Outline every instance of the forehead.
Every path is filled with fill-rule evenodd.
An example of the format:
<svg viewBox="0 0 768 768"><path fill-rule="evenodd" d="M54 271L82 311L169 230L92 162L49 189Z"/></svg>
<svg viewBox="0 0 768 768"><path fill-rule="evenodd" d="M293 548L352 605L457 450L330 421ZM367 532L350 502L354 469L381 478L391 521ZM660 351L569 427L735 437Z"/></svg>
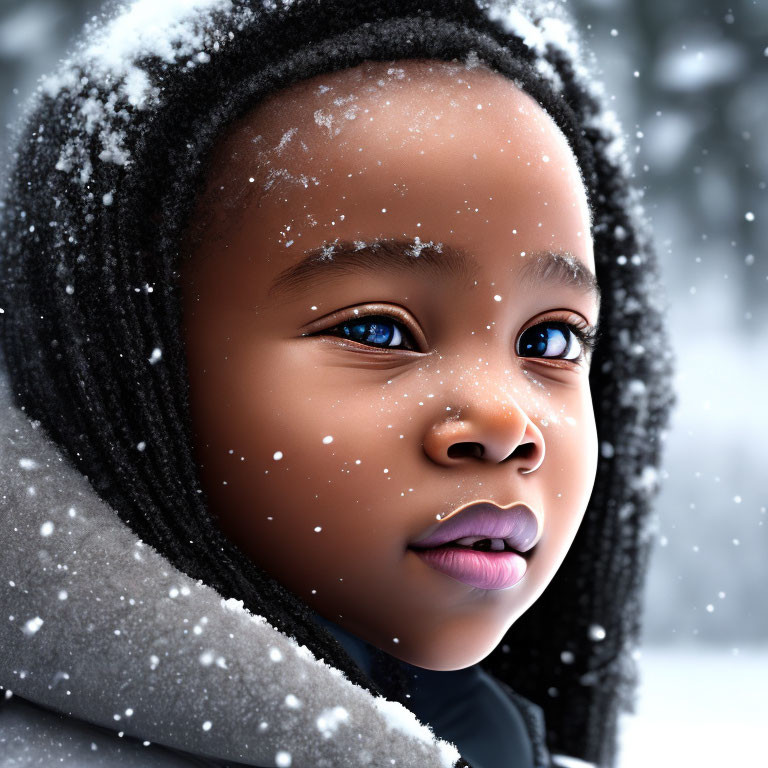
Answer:
<svg viewBox="0 0 768 768"><path fill-rule="evenodd" d="M259 234L265 247L273 248L283 267L303 251L339 237L403 237L425 233L475 253L492 245L519 243L523 251L565 250L593 270L588 204L578 165L564 136L547 113L534 100L505 77L481 67L431 60L407 60L392 62L365 62L357 67L304 80L268 97L233 126L216 151L209 185L211 205L246 213L250 230L258 219L266 225Z"/></svg>
<svg viewBox="0 0 768 768"><path fill-rule="evenodd" d="M322 75L296 84L269 97L253 111L252 116L260 125L265 139L274 138L288 125L304 127L310 139L333 149L343 148L349 142L364 138L374 147L392 142L423 143L432 138L447 140L451 132L458 130L464 135L479 131L496 133L496 127L516 128L516 133L543 138L552 129L559 133L553 122L534 100L508 79L483 67L468 68L462 64L431 60L403 60L394 62L367 61L356 67ZM266 152L275 145L265 141ZM287 140L281 149L289 148Z"/></svg>

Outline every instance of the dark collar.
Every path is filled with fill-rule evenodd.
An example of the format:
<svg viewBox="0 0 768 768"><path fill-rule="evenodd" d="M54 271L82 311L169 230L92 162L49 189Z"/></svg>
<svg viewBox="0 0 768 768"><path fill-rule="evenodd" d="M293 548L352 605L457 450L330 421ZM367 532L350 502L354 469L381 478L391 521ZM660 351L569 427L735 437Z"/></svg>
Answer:
<svg viewBox="0 0 768 768"><path fill-rule="evenodd" d="M426 669L397 660L410 682L407 707L424 723L428 724L439 737L454 743L473 768L531 768L534 764L534 749L524 715L519 709L517 700L513 701L495 679L477 664L455 671L438 671ZM377 683L377 668L373 661L377 648L338 625L314 612L314 620L333 634L361 669Z"/></svg>

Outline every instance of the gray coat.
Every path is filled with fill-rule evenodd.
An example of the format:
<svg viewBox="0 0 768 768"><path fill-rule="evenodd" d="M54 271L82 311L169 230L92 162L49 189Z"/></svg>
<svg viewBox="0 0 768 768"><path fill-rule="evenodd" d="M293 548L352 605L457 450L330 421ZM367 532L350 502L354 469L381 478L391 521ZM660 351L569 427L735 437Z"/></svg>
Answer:
<svg viewBox="0 0 768 768"><path fill-rule="evenodd" d="M162 767L242 765L314 768L417 766L421 768L452 768L460 752L399 703L372 695L236 601L224 599L213 589L184 575L138 538L98 496L83 475L64 458L54 443L10 401L5 374L0 368L0 698L0 767L53 766ZM531 738L543 744L542 729L533 709L503 687L520 710Z"/></svg>
<svg viewBox="0 0 768 768"><path fill-rule="evenodd" d="M451 768L460 755L453 745L439 739L403 705L370 694L238 602L224 599L213 589L184 575L138 538L92 490L86 478L61 456L54 443L9 400L5 375L0 384L0 679L6 701L0 706L0 766L179 766L218 765L231 761L252 765L303 768L394 765Z"/></svg>

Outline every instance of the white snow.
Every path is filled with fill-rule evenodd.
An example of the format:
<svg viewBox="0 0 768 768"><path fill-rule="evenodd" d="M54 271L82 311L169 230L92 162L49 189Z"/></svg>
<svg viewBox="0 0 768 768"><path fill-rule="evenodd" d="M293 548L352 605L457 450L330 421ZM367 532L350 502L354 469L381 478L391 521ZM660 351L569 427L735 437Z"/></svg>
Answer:
<svg viewBox="0 0 768 768"><path fill-rule="evenodd" d="M38 616L36 616L25 623L22 630L26 636L30 637L36 634L42 626L44 622L43 619Z"/></svg>
<svg viewBox="0 0 768 768"><path fill-rule="evenodd" d="M637 489L645 491L650 494L654 492L659 482L659 474L657 468L652 465L647 465L632 481L632 486Z"/></svg>
<svg viewBox="0 0 768 768"><path fill-rule="evenodd" d="M330 738L336 733L340 724L348 722L350 718L349 713L344 707L338 706L329 709L323 710L317 718L316 723L318 729L322 734L324 738Z"/></svg>
<svg viewBox="0 0 768 768"><path fill-rule="evenodd" d="M541 18L537 23L533 20L537 5L523 1L510 7L509 3L496 1L490 4L488 15L491 20L498 21L507 32L521 38L524 44L533 50L540 56L544 56L548 46L560 49L568 54L578 66L582 57L576 32L570 20L563 16L559 8L551 4L552 13Z"/></svg>
<svg viewBox="0 0 768 768"><path fill-rule="evenodd" d="M96 23L91 24L87 39L60 68L55 74L41 79L39 92L54 99L65 89L74 94L77 108L72 117L74 127L84 119L84 129L88 135L97 134L102 145L98 158L103 162L126 166L132 159L125 145L126 133L118 125L128 123L132 117L120 102L138 110L143 110L158 103L162 92L142 66L142 60L151 57L176 65L197 66L207 64L212 56L202 48L218 51L223 41L213 39L220 33L214 29L213 19L216 12L234 12L241 22L254 14L247 8L234 11L231 0L137 0L118 8L117 14L101 27ZM72 138L62 146L56 168L66 173L73 172L81 184L88 183L93 172L86 145L79 138ZM94 88L80 92L85 85L103 86L112 92L104 100Z"/></svg>
<svg viewBox="0 0 768 768"><path fill-rule="evenodd" d="M626 141L616 110L606 109L586 121L589 127L595 128L605 135L608 139L606 150L609 159L616 167L627 171L629 167L626 155Z"/></svg>
<svg viewBox="0 0 768 768"><path fill-rule="evenodd" d="M103 129L100 136L103 148L98 157L103 162L109 162L118 165L126 165L130 159L130 155L128 151L124 146L126 135L124 131L112 131Z"/></svg>
<svg viewBox="0 0 768 768"><path fill-rule="evenodd" d="M276 148L277 153L280 154L291 140L297 132L297 127L293 127L286 131L283 135L279 143Z"/></svg>
<svg viewBox="0 0 768 768"><path fill-rule="evenodd" d="M147 73L135 64L137 59L152 55L171 63L184 59L200 51L208 40L203 26L214 12L231 10L231 0L138 0L122 10L90 44L82 55L99 76L123 80L123 92L130 103L140 108L144 106L152 94Z"/></svg>
<svg viewBox="0 0 768 768"><path fill-rule="evenodd" d="M600 131L606 139L609 159L616 167L629 172L630 167L626 152L626 141L619 121L614 111L605 108L605 95L601 80L595 76L596 66L592 55L582 50L579 43L579 35L567 11L556 3L538 4L529 0L521 0L513 6L502 0L477 0L478 5L486 9L490 19L499 23L506 32L521 39L523 43L537 54L536 69L550 84L556 92L562 92L563 84L553 65L545 57L549 48L563 51L573 64L576 79L593 97L604 105L597 115L586 123Z"/></svg>
<svg viewBox="0 0 768 768"><path fill-rule="evenodd" d="M559 768L596 768L595 764L570 756L552 754L552 760L555 766Z"/></svg>
<svg viewBox="0 0 768 768"><path fill-rule="evenodd" d="M431 743L436 739L430 729L419 721L413 713L398 702L392 701L378 695L374 701L375 706L383 716L388 730L397 730L426 743ZM454 745L439 739L438 743L445 768L451 768L461 755Z"/></svg>
<svg viewBox="0 0 768 768"><path fill-rule="evenodd" d="M295 695L291 693L286 695L284 702L286 706L292 709L298 709L302 707L301 702Z"/></svg>
<svg viewBox="0 0 768 768"><path fill-rule="evenodd" d="M754 765L764 751L765 691L768 687L768 646L735 649L713 646L648 647L643 649L639 661L640 684L636 715L622 716L618 768L679 768L684 765L702 768L719 768L725 766Z"/></svg>
<svg viewBox="0 0 768 768"><path fill-rule="evenodd" d="M332 125L333 121L333 117L331 113L322 109L317 109L314 114L314 119L316 124L322 127L326 127L329 131L329 135L333 135L333 129Z"/></svg>
<svg viewBox="0 0 768 768"><path fill-rule="evenodd" d="M589 627L589 631L588 633L591 640L596 641L601 641L605 639L606 635L606 631L604 627L598 624L593 624Z"/></svg>
<svg viewBox="0 0 768 768"><path fill-rule="evenodd" d="M541 31L525 13L518 7L509 7L502 3L493 3L489 9L489 18L494 21L500 21L506 31L522 39L524 44L541 55L545 52L546 41Z"/></svg>

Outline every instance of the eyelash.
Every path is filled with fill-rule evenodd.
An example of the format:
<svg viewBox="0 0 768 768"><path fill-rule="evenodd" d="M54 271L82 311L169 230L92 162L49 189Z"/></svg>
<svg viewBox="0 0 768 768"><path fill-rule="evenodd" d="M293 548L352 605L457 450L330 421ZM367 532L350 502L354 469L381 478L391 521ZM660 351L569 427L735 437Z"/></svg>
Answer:
<svg viewBox="0 0 768 768"><path fill-rule="evenodd" d="M595 348L600 334L598 330L588 326L582 326L556 319L546 319L524 329L514 347L518 352L519 340L523 334L532 329L542 327L554 327L567 330L575 337L580 347L579 357L571 358L548 356L521 356L530 359L557 360L566 360L573 363L582 363L587 355L591 355ZM357 344L375 349L388 349L410 351L417 351L413 336L401 319L385 314L373 313L366 315L357 315L327 329L309 335L334 335L340 338L345 338L331 332L355 324L366 326L372 321L383 321L384 324L398 327L402 330L396 332L401 338L413 346L409 349L396 346L379 346L356 340L346 334L346 338ZM566 351L570 348L571 342L569 338Z"/></svg>
<svg viewBox="0 0 768 768"><path fill-rule="evenodd" d="M562 360L579 364L584 362L585 358L591 356L596 346L600 334L598 330L588 326L582 326L556 319L546 319L526 328L520 335L516 349L518 351L519 340L526 332L539 327L554 327L558 329L566 329L574 336L579 344L580 350L579 355L574 358L569 358L553 356L531 356L527 359ZM566 349L566 353L572 344L569 339Z"/></svg>

